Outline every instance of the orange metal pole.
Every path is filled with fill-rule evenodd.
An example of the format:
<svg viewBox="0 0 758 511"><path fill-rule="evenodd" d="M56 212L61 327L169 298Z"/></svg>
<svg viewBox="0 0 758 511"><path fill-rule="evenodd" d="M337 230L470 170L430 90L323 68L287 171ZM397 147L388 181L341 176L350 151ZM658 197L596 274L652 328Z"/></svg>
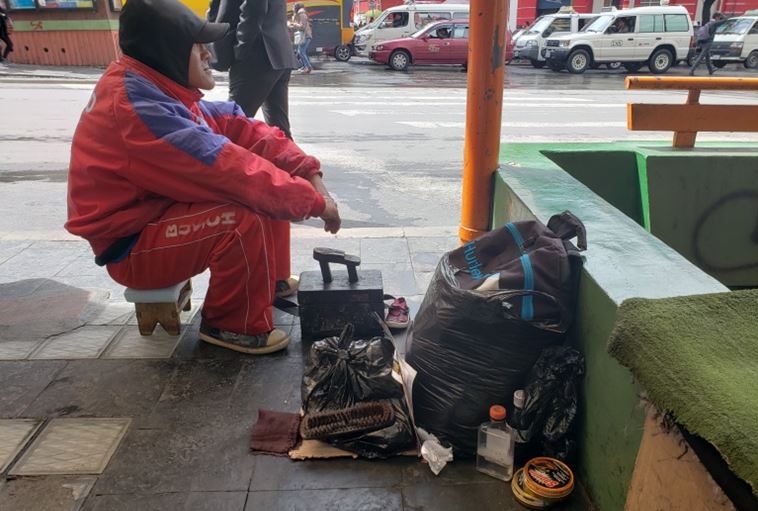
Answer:
<svg viewBox="0 0 758 511"><path fill-rule="evenodd" d="M465 132L462 207L459 239L465 243L488 231L490 227L492 210L492 179L498 165L501 127L505 50L506 12L507 0L470 0L470 29L469 33L467 111Z"/></svg>

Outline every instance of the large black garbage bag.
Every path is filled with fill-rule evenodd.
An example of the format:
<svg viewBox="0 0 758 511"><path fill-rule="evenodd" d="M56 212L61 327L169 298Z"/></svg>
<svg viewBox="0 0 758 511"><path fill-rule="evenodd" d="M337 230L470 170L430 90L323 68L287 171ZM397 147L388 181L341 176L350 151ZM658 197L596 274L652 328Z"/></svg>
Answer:
<svg viewBox="0 0 758 511"><path fill-rule="evenodd" d="M579 250L567 240L578 235L578 244L583 250L586 246L583 224L569 212L552 217L547 227L538 221L516 222L486 234L474 241L442 256L415 320L407 358L408 363L418 371L411 391L415 424L452 445L458 458L475 454L477 427L487 419L490 404L502 404L512 410L513 392L523 387L525 378L544 348L561 343L572 320L581 262ZM476 289L487 279L495 279L496 288L488 290Z"/></svg>
<svg viewBox="0 0 758 511"><path fill-rule="evenodd" d="M571 463L576 451L575 427L578 408L578 398L579 388L585 369L584 358L580 352L568 346L557 346L545 349L530 372L525 387L525 401L523 409L514 419L514 426L521 432L529 450L535 455L550 456Z"/></svg>
<svg viewBox="0 0 758 511"><path fill-rule="evenodd" d="M403 452L414 445L415 436L404 397L402 385L392 375L394 346L388 334L370 339L352 339L353 325L347 324L340 337L331 337L313 343L308 358L301 388L302 402L305 413L347 408L361 402L387 400L392 404L395 419L393 423L379 430L327 440L333 445L368 458L382 458Z"/></svg>

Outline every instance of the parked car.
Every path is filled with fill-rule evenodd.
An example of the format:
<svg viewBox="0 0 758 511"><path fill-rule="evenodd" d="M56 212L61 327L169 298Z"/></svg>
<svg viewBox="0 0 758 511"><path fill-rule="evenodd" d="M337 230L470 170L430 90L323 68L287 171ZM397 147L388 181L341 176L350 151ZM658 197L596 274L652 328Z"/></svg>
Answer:
<svg viewBox="0 0 758 511"><path fill-rule="evenodd" d="M743 63L746 68L753 69L758 68L758 16L742 16L729 19L717 29L711 49L711 59L716 67L722 67L728 63Z"/></svg>
<svg viewBox="0 0 758 511"><path fill-rule="evenodd" d="M353 44L356 55L365 56L377 45L390 40L409 37L431 23L438 21L448 21L454 19L468 19L470 6L466 4L408 4L387 9L373 22L357 31L353 40Z"/></svg>
<svg viewBox="0 0 758 511"><path fill-rule="evenodd" d="M687 59L694 40L692 24L687 9L682 6L663 6L659 7L642 7L603 13L582 31L574 34L569 34L548 39L543 54L552 70L558 71L565 67L570 73L583 73L594 65L605 63L621 62L630 72L635 72L647 64L652 73L657 74L665 73L677 61Z"/></svg>
<svg viewBox="0 0 758 511"><path fill-rule="evenodd" d="M468 54L468 39L469 23L466 19L459 21L444 21L431 24L409 37L387 41L375 45L369 53L369 58L379 63L386 64L395 70L400 71L406 70L412 64L449 64L466 65Z"/></svg>
<svg viewBox="0 0 758 511"><path fill-rule="evenodd" d="M597 18L597 14L559 13L542 16L514 40L513 58L529 60L535 68L545 67L546 61L542 54L547 38L563 34L580 32L588 23Z"/></svg>
<svg viewBox="0 0 758 511"><path fill-rule="evenodd" d="M369 52L369 59L382 64L386 64L395 70L400 71L406 70L410 65L439 64L467 66L468 60L468 42L469 24L468 20L439 21L431 24L409 37L387 41L374 46L373 50ZM510 42L510 32L506 30L506 50L505 61L510 60L512 46Z"/></svg>

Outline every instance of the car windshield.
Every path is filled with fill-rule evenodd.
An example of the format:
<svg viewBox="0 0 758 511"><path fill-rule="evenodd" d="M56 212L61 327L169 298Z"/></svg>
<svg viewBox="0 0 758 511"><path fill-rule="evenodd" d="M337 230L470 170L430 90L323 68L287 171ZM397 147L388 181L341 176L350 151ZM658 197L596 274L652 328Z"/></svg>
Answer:
<svg viewBox="0 0 758 511"><path fill-rule="evenodd" d="M361 30L370 29L374 29L378 27L386 20L389 15L389 12L385 11L385 12L372 22L364 26Z"/></svg>
<svg viewBox="0 0 758 511"><path fill-rule="evenodd" d="M540 18L528 29L526 33L540 33L549 27L554 18L551 17L544 17Z"/></svg>
<svg viewBox="0 0 758 511"><path fill-rule="evenodd" d="M410 37L415 38L419 38L423 36L432 30L434 30L434 26L427 25L410 36Z"/></svg>
<svg viewBox="0 0 758 511"><path fill-rule="evenodd" d="M587 26L584 30L586 32L593 32L600 33L604 32L611 23L615 17L611 16L600 16Z"/></svg>
<svg viewBox="0 0 758 511"><path fill-rule="evenodd" d="M743 19L735 18L727 21L722 25L717 28L716 33L720 34L739 35L745 34L753 25L754 20L750 19Z"/></svg>

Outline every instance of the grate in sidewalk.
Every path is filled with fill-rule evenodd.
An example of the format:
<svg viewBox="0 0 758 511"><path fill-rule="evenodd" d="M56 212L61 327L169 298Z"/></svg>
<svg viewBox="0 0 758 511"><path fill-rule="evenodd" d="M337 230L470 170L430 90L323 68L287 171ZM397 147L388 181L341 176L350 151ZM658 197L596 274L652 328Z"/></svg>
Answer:
<svg viewBox="0 0 758 511"><path fill-rule="evenodd" d="M82 474L99 474L103 472L113 454L116 450L128 427L131 419L59 418L51 421L8 474L15 475Z"/></svg>

